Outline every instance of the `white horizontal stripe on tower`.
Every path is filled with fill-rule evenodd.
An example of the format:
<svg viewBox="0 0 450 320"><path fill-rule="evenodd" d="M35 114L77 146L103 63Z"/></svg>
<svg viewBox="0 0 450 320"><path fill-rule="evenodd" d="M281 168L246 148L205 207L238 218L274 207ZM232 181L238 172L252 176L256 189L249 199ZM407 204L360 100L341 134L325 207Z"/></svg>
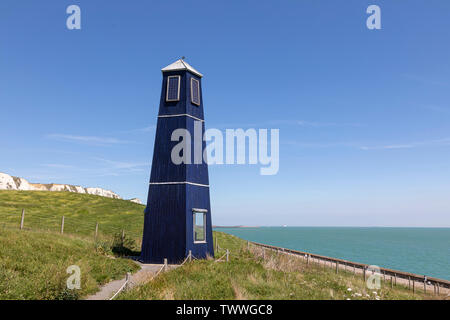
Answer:
<svg viewBox="0 0 450 320"><path fill-rule="evenodd" d="M151 182L148 184L153 185L166 185L183 184L187 184L196 186L209 187L209 185L196 183L185 181L183 182Z"/></svg>
<svg viewBox="0 0 450 320"><path fill-rule="evenodd" d="M185 116L195 119L195 120L204 122L205 121L201 119L188 114L177 114L173 115L159 115L158 118L165 118L176 117Z"/></svg>

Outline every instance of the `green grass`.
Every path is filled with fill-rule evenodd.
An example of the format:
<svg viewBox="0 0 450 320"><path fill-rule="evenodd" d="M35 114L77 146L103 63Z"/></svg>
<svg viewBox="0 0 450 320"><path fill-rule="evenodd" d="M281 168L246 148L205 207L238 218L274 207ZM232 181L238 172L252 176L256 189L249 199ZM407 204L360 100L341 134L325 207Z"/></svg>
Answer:
<svg viewBox="0 0 450 320"><path fill-rule="evenodd" d="M106 198L97 196L64 192L0 191L0 299L58 299L79 298L98 290L99 285L123 276L127 272L138 268L131 260L111 259L113 252L126 254L140 247L133 240L141 241L144 206L127 201ZM376 295L366 288L361 276L341 271L337 275L331 267L325 269L314 264L307 265L303 260L267 252L265 260L260 257L260 249L248 249L244 240L224 233L214 232L215 237L221 249L216 254L216 259L225 254L225 249L230 249L230 262L216 262L212 259L191 262L181 267L162 274L155 279L120 295L120 299L373 299L420 299L433 297L419 292L414 295L406 288L399 285L391 289L389 284L383 283ZM74 264L80 266L82 274L82 287L80 291L70 291L66 290L67 267ZM127 250L112 250L118 247L112 243L113 236L118 234L125 229ZM59 235L61 216L65 216L65 235ZM25 230L19 230L22 209L25 209ZM95 224L99 222L99 237L94 241Z"/></svg>
<svg viewBox="0 0 450 320"><path fill-rule="evenodd" d="M337 275L332 268L324 268L313 264L307 265L303 260L283 255L278 256L267 251L265 260L260 255L260 249L247 250L246 242L236 237L215 231L215 235L221 248L216 254L216 259L225 253L225 248L229 249L231 253L229 262L216 262L212 259L208 260L194 261L174 270L162 274L149 283L136 287L120 295L119 299L345 299L391 299L415 299L432 298L421 293L412 294L406 287L398 286L391 289L388 283L382 283L382 288L378 290L371 290L367 289L361 275L354 275L349 272L340 271Z"/></svg>
<svg viewBox="0 0 450 320"><path fill-rule="evenodd" d="M67 233L94 237L96 224L99 223L99 235L112 235L124 229L126 234L137 240L141 239L143 224L143 215L144 206L124 200L120 200L91 195L66 192L20 191L1 190L0 195L0 230L6 228L19 228L22 209L25 209L25 219L24 228L34 230L47 230L56 232L60 231L61 221L62 216L65 216L65 223L64 232Z"/></svg>
<svg viewBox="0 0 450 320"><path fill-rule="evenodd" d="M137 265L131 260L116 258L112 257L109 250L91 240L82 239L71 236L39 231L11 230L0 230L0 299L77 299L89 294L95 293L100 285L115 279L123 278L125 274L138 269ZM66 273L67 268L72 265L78 265L81 270L81 290L66 290L66 282L70 274Z"/></svg>

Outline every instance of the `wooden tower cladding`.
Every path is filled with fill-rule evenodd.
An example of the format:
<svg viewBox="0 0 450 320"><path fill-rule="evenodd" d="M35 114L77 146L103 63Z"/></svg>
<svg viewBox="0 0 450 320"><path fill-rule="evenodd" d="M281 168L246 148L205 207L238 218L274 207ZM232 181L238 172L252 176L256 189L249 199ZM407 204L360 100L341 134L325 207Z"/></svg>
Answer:
<svg viewBox="0 0 450 320"><path fill-rule="evenodd" d="M162 263L165 257L169 263L180 263L190 252L197 258L204 258L208 255L214 256L210 205L208 167L204 159L194 161L195 148L201 147L200 153L205 149L205 142L201 139L198 144L194 143L194 130L197 134L201 127L201 134L205 131L201 79L203 75L181 59L162 69L163 79L150 181L144 225L141 259L144 263ZM191 153L191 161L187 163L175 164L171 157L172 150L180 141L171 141L172 132L177 129L185 129L189 132L191 139L190 147Z"/></svg>

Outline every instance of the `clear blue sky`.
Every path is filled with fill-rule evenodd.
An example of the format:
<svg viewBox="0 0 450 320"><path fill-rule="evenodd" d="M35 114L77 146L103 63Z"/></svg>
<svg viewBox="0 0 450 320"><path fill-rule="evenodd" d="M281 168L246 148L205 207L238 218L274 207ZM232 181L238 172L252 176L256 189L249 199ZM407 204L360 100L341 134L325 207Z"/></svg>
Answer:
<svg viewBox="0 0 450 320"><path fill-rule="evenodd" d="M450 1L366 1L362 0L230 1L49 1L2 0L0 4L0 171L26 178L33 182L73 184L111 189L126 198L137 197L146 199L161 85L160 69L184 55L187 61L205 75L202 83L207 128L280 128L280 172L274 176L259 176L259 166L210 166L213 224L261 225L450 226ZM382 30L371 31L366 28L366 7L377 3L382 9ZM82 12L82 30L66 29L66 7L72 4L80 5Z"/></svg>

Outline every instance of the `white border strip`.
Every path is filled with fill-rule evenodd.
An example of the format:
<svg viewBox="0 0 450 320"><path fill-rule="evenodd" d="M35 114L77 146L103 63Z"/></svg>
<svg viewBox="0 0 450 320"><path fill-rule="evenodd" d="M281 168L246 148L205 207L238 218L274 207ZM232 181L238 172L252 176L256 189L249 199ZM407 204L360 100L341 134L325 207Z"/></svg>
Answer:
<svg viewBox="0 0 450 320"><path fill-rule="evenodd" d="M183 181L185 182L151 182L148 184L153 185L166 185L183 184L187 184L196 186L209 187L209 185L202 184L189 182L187 181Z"/></svg>
<svg viewBox="0 0 450 320"><path fill-rule="evenodd" d="M185 116L195 119L195 120L204 122L204 120L200 119L189 114L177 114L173 115L159 115L158 118L165 118L176 117Z"/></svg>

